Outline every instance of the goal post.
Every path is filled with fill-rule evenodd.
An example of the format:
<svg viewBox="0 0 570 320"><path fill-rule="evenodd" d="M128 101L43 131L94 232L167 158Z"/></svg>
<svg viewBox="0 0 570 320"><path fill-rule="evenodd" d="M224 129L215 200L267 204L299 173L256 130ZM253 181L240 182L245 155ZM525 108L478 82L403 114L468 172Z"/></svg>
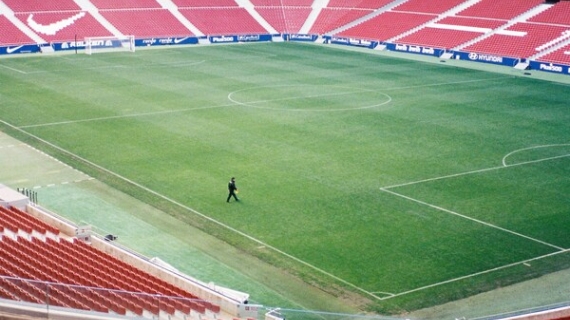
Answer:
<svg viewBox="0 0 570 320"><path fill-rule="evenodd" d="M98 52L105 52L124 51L135 52L135 39L134 35L127 35L119 37L114 36L100 37L85 37L85 53L89 55Z"/></svg>

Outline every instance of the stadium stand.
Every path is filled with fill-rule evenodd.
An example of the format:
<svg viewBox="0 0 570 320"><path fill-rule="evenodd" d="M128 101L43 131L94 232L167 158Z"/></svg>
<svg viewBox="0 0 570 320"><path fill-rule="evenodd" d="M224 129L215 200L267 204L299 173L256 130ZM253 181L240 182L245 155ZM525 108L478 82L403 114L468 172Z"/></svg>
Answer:
<svg viewBox="0 0 570 320"><path fill-rule="evenodd" d="M156 37L187 36L194 34L187 28L166 9L144 9L128 10L124 10L100 10L101 15L122 33L126 35L134 35L137 37Z"/></svg>
<svg viewBox="0 0 570 320"><path fill-rule="evenodd" d="M119 1L109 0L90 0L91 3L96 6L99 10L108 9L116 10L117 9L130 9L128 10L137 9L157 9L162 7L154 0L123 0Z"/></svg>
<svg viewBox="0 0 570 320"><path fill-rule="evenodd" d="M168 10L161 7L159 3L154 0L133 0L123 1L101 0L91 0L91 3L98 8L100 14L124 35L134 35L137 37L160 37L189 36L194 34L186 27Z"/></svg>
<svg viewBox="0 0 570 320"><path fill-rule="evenodd" d="M493 0L482 0L458 13L459 16L474 17L509 20L523 13L540 4L544 3L544 0L527 0L523 1L517 0L503 0L499 1Z"/></svg>
<svg viewBox="0 0 570 320"><path fill-rule="evenodd" d="M317 34L325 34L355 21L392 2L392 0L331 0L326 7L321 10L315 22L311 28L310 33Z"/></svg>
<svg viewBox="0 0 570 320"><path fill-rule="evenodd" d="M312 10L311 5L313 1L301 0L278 1L272 0L252 0L255 10L276 30L281 33L298 33L307 19Z"/></svg>
<svg viewBox="0 0 570 320"><path fill-rule="evenodd" d="M88 13L80 10L82 9L72 0L52 1L44 1L36 2L12 0L4 0L4 4L14 12L16 18L26 25L46 42L57 41L71 41L77 39L82 39L87 36L108 36L112 35L109 31L104 28L95 18ZM10 28L2 29L2 34L8 37L15 37L13 41L20 41L16 43L26 43L27 38L22 37L23 31L13 31Z"/></svg>
<svg viewBox="0 0 570 320"><path fill-rule="evenodd" d="M3 30L0 33L0 44L4 45L8 45L26 43L33 43L34 41L23 32L4 16L0 14L0 30Z"/></svg>
<svg viewBox="0 0 570 320"><path fill-rule="evenodd" d="M254 34L267 33L267 31L248 13L246 9L239 7L212 7L208 8L180 8L180 13L206 35L248 34Z"/></svg>
<svg viewBox="0 0 570 320"><path fill-rule="evenodd" d="M529 18L529 22L533 22L550 24L554 24L565 25L570 26L570 1L561 1L556 3L548 9L541 13L530 19Z"/></svg>
<svg viewBox="0 0 570 320"><path fill-rule="evenodd" d="M466 1L464 0L442 0L436 1L414 0L409 0L394 8L393 11L398 11L419 13L440 14L449 10Z"/></svg>
<svg viewBox="0 0 570 320"><path fill-rule="evenodd" d="M394 42L403 44L407 44L449 49L453 48L474 39L503 25L505 22L500 20L473 18L451 16L443 19L433 24L427 26L405 37L399 39Z"/></svg>
<svg viewBox="0 0 570 320"><path fill-rule="evenodd" d="M15 17L28 26L47 42L58 41L73 41L77 39L82 40L88 36L110 36L113 34L105 28L90 14L84 11L62 11L57 12L18 13Z"/></svg>
<svg viewBox="0 0 570 320"><path fill-rule="evenodd" d="M175 0L171 1L179 8L201 8L224 7L236 7L239 5L233 0L216 0L214 4L211 0Z"/></svg>
<svg viewBox="0 0 570 320"><path fill-rule="evenodd" d="M13 300L44 304L66 308L124 315L154 317L160 314L190 316L191 314L220 313L220 306L200 299L196 295L137 268L74 237L65 236L56 228L18 208L0 206L0 252L3 262L0 266L0 297Z"/></svg>
<svg viewBox="0 0 570 320"><path fill-rule="evenodd" d="M342 37L357 38L371 40L377 40L384 41L401 34L414 28L426 23L431 20L435 19L438 16L429 14L422 14L403 12L387 11L346 30L340 32L338 35Z"/></svg>
<svg viewBox="0 0 570 320"><path fill-rule="evenodd" d="M327 6L330 8L344 8L367 9L377 9L382 7L393 1L391 0L330 0Z"/></svg>
<svg viewBox="0 0 570 320"><path fill-rule="evenodd" d="M549 25L559 25L566 29L556 38L550 43L553 47L554 51L548 51L544 54L539 54L536 60L551 63L570 64L570 1L560 1L551 6L550 8L531 18L529 22L546 24ZM561 46L557 50L553 46Z"/></svg>
<svg viewBox="0 0 570 320"><path fill-rule="evenodd" d="M548 48L548 44L562 35L568 28L561 26L530 23L518 23L499 33L497 33L463 49L465 50L480 53L484 53L504 56L524 58L532 56Z"/></svg>
<svg viewBox="0 0 570 320"><path fill-rule="evenodd" d="M28 13L47 12L70 11L78 11L82 9L72 0L67 0L35 1L8 0L3 0L4 4L11 8L15 13Z"/></svg>
<svg viewBox="0 0 570 320"><path fill-rule="evenodd" d="M298 33L312 10L312 7L263 7L265 6L255 8L258 13L274 28L281 33Z"/></svg>
<svg viewBox="0 0 570 320"><path fill-rule="evenodd" d="M462 27L480 28L489 29L487 30L495 29L506 23L502 20L490 19L472 18L468 17L456 16L450 16L438 21L437 24L440 25L444 25L455 26L455 29L458 29Z"/></svg>
<svg viewBox="0 0 570 320"><path fill-rule="evenodd" d="M555 51L540 57L536 60L551 63L556 63L568 65L570 64L570 44L568 44L559 49Z"/></svg>
<svg viewBox="0 0 570 320"><path fill-rule="evenodd" d="M475 38L481 35L479 32L454 30L426 27L410 35L396 41L397 43L430 47L445 49L450 49Z"/></svg>
<svg viewBox="0 0 570 320"><path fill-rule="evenodd" d="M251 0L251 3L255 6L263 6L284 7L298 6L305 7L309 7L313 4L313 0Z"/></svg>
<svg viewBox="0 0 570 320"><path fill-rule="evenodd" d="M373 10L369 9L361 9L339 8L323 8L320 13L312 27L309 33L318 34L325 34L358 19L362 18L364 16L373 12Z"/></svg>

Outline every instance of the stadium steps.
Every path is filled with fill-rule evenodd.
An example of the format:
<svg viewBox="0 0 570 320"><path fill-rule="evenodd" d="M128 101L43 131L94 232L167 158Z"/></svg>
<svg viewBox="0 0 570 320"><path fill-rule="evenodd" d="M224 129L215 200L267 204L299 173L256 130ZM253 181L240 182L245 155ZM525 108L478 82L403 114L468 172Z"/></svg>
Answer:
<svg viewBox="0 0 570 320"><path fill-rule="evenodd" d="M509 28L513 26L519 22L524 21L532 17L537 15L546 10L552 5L548 4L541 4L536 7L533 7L529 10L513 18L509 21L505 21L504 25L492 31L463 44L454 48L454 50L462 50L489 38L496 34Z"/></svg>
<svg viewBox="0 0 570 320"><path fill-rule="evenodd" d="M393 8L408 0L398 0L394 1L382 1L383 6L382 6L370 13L360 18L349 23L339 27L329 32L329 34L339 34L343 32L367 21L372 19L381 14L388 11Z"/></svg>
<svg viewBox="0 0 570 320"><path fill-rule="evenodd" d="M469 0L454 7L442 13L436 18L424 24L403 33L393 38L387 40L387 42L396 42L401 39L410 35L430 25L446 18L452 16L479 1L480 0Z"/></svg>

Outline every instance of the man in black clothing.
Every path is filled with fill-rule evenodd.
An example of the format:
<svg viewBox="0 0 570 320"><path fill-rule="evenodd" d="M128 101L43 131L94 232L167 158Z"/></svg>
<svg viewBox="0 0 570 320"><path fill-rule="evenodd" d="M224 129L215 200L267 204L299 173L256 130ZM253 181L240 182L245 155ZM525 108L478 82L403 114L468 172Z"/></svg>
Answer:
<svg viewBox="0 0 570 320"><path fill-rule="evenodd" d="M239 200L236 195L236 194L238 190L235 182L235 178L233 177L232 177L228 184L228 188L229 194L227 198L227 202L229 202L231 197L233 196L237 202Z"/></svg>

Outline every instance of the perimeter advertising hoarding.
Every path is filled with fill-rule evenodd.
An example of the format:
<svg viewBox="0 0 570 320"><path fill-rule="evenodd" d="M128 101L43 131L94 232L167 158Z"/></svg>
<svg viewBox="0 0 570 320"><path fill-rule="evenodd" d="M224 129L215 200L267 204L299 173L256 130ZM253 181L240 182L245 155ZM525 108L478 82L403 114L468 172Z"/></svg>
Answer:
<svg viewBox="0 0 570 320"><path fill-rule="evenodd" d="M144 46L152 46L171 45L198 44L198 37L154 37L152 38L147 38L135 39L135 47Z"/></svg>
<svg viewBox="0 0 570 320"><path fill-rule="evenodd" d="M543 71L560 74L566 74L566 75L570 74L570 66L567 66L563 65L544 62L535 61L531 61L529 64L530 69L535 70Z"/></svg>
<svg viewBox="0 0 570 320"><path fill-rule="evenodd" d="M412 45L403 44L387 43L386 45L386 49L391 51L404 52L418 54L434 56L440 57L446 50L433 48L431 47L427 47Z"/></svg>
<svg viewBox="0 0 570 320"><path fill-rule="evenodd" d="M304 34L283 34L282 36L284 40L295 41L315 42L318 38L318 35Z"/></svg>
<svg viewBox="0 0 570 320"><path fill-rule="evenodd" d="M374 41L342 37L335 37L325 36L324 38L327 44L328 43L344 45L362 47L373 49L377 47L379 43L378 41Z"/></svg>
<svg viewBox="0 0 570 320"><path fill-rule="evenodd" d="M1 47L0 45L0 55L20 54L21 53L35 53L40 51L40 47L38 45L34 44L35 45L17 45Z"/></svg>
<svg viewBox="0 0 570 320"><path fill-rule="evenodd" d="M135 39L135 47L150 46L193 44L199 43L197 37L157 37L155 38L149 38ZM51 44L55 51L68 50L84 50L86 46L86 42L82 40L80 41L73 41L57 43L53 43ZM111 40L101 40L97 43L92 43L92 48L109 48L116 47L121 45L121 41Z"/></svg>
<svg viewBox="0 0 570 320"><path fill-rule="evenodd" d="M503 65L513 67L520 61L520 59L505 57L496 55L488 54L483 54L471 52L467 52L455 51L454 54L454 58L460 60L466 60L476 62L480 62L494 64Z"/></svg>
<svg viewBox="0 0 570 320"><path fill-rule="evenodd" d="M219 36L212 36L208 37L209 41L213 44L220 43L225 43L246 42L253 42L270 41L272 40L272 36L268 34L261 35L257 35L251 34L253 35L241 35Z"/></svg>

